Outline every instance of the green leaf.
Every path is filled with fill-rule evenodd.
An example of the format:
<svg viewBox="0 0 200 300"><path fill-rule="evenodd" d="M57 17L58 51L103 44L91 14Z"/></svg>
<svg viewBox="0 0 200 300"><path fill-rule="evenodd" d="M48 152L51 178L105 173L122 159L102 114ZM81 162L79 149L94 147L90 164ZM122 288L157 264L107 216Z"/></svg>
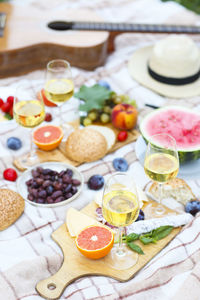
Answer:
<svg viewBox="0 0 200 300"><path fill-rule="evenodd" d="M164 238L168 235L170 234L173 229L173 226L162 226L158 228L154 230L153 230L152 234L152 238L158 241L159 240L163 239Z"/></svg>
<svg viewBox="0 0 200 300"><path fill-rule="evenodd" d="M11 120L13 119L11 115L9 113L5 113L4 116L6 119Z"/></svg>
<svg viewBox="0 0 200 300"><path fill-rule="evenodd" d="M143 254L144 256L144 253L142 249L137 245L132 242L127 242L128 247L132 250L140 254Z"/></svg>
<svg viewBox="0 0 200 300"><path fill-rule="evenodd" d="M87 112L93 110L91 109L95 109L99 110L102 109L104 104L105 100L109 99L112 92L106 88L97 84L96 84L91 87L88 87L84 85L80 88L79 92L75 93L75 97L80 99L84 101L86 103L81 104L79 108L80 111L85 111Z"/></svg>
<svg viewBox="0 0 200 300"><path fill-rule="evenodd" d="M146 245L153 242L154 241L152 237L146 237L142 235L139 237L139 240L145 245Z"/></svg>
<svg viewBox="0 0 200 300"><path fill-rule="evenodd" d="M139 239L139 235L134 233L132 233L126 236L126 240L127 242L131 242Z"/></svg>

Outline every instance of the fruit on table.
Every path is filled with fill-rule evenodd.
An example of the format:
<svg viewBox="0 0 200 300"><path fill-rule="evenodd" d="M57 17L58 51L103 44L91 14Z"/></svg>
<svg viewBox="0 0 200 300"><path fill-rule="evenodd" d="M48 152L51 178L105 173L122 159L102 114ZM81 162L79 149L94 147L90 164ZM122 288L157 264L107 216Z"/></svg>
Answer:
<svg viewBox="0 0 200 300"><path fill-rule="evenodd" d="M47 151L55 149L60 143L63 137L63 133L62 129L58 126L52 125L46 125L41 127L40 127L33 132L33 142L41 149Z"/></svg>
<svg viewBox="0 0 200 300"><path fill-rule="evenodd" d="M55 107L58 106L54 103L50 102L47 98L45 94L45 90L43 88L41 91L37 93L37 98L40 99L41 97L42 96L44 104L47 106L51 107Z"/></svg>
<svg viewBox="0 0 200 300"><path fill-rule="evenodd" d="M16 137L11 137L7 139L7 147L10 149L14 150L18 150L22 147L22 143L20 139Z"/></svg>
<svg viewBox="0 0 200 300"><path fill-rule="evenodd" d="M10 168L9 168L5 170L4 169L3 175L4 179L8 180L9 181L16 181L17 177L18 177L17 173L14 169Z"/></svg>
<svg viewBox="0 0 200 300"><path fill-rule="evenodd" d="M94 175L90 177L88 181L88 185L89 189L95 190L99 190L103 187L104 183L104 179L103 176L99 175Z"/></svg>
<svg viewBox="0 0 200 300"><path fill-rule="evenodd" d="M13 107L14 100L14 96L9 96L7 99L7 103L10 103Z"/></svg>
<svg viewBox="0 0 200 300"><path fill-rule="evenodd" d="M1 109L4 113L8 113L12 105L10 103L6 102L2 104Z"/></svg>
<svg viewBox="0 0 200 300"><path fill-rule="evenodd" d="M117 136L117 140L121 142L125 141L127 139L128 135L127 131L120 131Z"/></svg>
<svg viewBox="0 0 200 300"><path fill-rule="evenodd" d="M141 210L140 208L138 217L135 222L140 221L145 219L145 215L142 209Z"/></svg>
<svg viewBox="0 0 200 300"><path fill-rule="evenodd" d="M137 109L133 106L129 104L122 103L117 105L113 108L111 115L111 119L113 126L119 129L124 130L128 130L132 129L136 126L138 114Z"/></svg>
<svg viewBox="0 0 200 300"><path fill-rule="evenodd" d="M77 187L82 183L77 179L73 177L73 171L70 169L63 170L59 172L46 168L38 167L31 170L32 177L26 183L28 190L28 194L27 198L31 201L37 203L43 204L47 204L58 203L70 198L79 191Z"/></svg>
<svg viewBox="0 0 200 300"><path fill-rule="evenodd" d="M50 113L46 113L45 116L45 121L47 122L51 122L52 120L52 115Z"/></svg>
<svg viewBox="0 0 200 300"><path fill-rule="evenodd" d="M98 84L108 89L109 90L111 90L111 88L108 82L103 80L100 80L99 79Z"/></svg>
<svg viewBox="0 0 200 300"><path fill-rule="evenodd" d="M186 212L192 214L194 217L200 210L200 201L196 200L192 200L194 201L190 201L186 203L185 210Z"/></svg>
<svg viewBox="0 0 200 300"><path fill-rule="evenodd" d="M123 158L115 158L113 161L113 167L114 167L116 171L124 172L128 170L128 165L127 161Z"/></svg>
<svg viewBox="0 0 200 300"><path fill-rule="evenodd" d="M99 259L105 256L109 253L113 246L114 240L114 236L112 232L108 229L104 227L98 226L89 226L81 231L78 235L76 239L76 245L78 249L82 254L88 258L93 259Z"/></svg>
<svg viewBox="0 0 200 300"><path fill-rule="evenodd" d="M200 113L188 108L179 106L168 106L158 109L157 109L150 113L144 118L140 124L140 130L142 135L147 142L153 134L165 133L171 135L176 141L179 158L180 162L183 163L187 161L195 160L200 157Z"/></svg>

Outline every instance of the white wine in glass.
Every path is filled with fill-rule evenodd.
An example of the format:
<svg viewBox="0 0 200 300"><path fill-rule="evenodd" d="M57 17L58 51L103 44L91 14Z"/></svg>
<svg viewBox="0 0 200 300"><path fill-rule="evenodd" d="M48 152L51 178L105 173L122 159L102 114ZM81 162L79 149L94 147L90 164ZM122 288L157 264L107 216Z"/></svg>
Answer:
<svg viewBox="0 0 200 300"><path fill-rule="evenodd" d="M51 61L47 64L46 75L46 80L44 89L45 91L45 95L49 101L54 103L60 106L65 102L67 101L73 96L74 92L74 84L72 78L71 68L69 62L65 61L67 60L56 59Z"/></svg>
<svg viewBox="0 0 200 300"><path fill-rule="evenodd" d="M179 169L179 161L175 138L167 134L157 134L152 136L151 136L150 140L148 144L145 157L144 168L146 175L152 180L158 183L159 187L159 198L158 200L159 204L156 209L153 209L149 212L152 217L157 215L161 215L165 213L165 208L161 205L162 193L162 184L167 182L173 179L177 176Z"/></svg>
<svg viewBox="0 0 200 300"><path fill-rule="evenodd" d="M45 115L45 111L44 104L41 96L39 101L36 96L36 91L35 91L31 82L27 82L20 85L16 88L16 93L14 99L14 105L13 110L14 118L18 124L24 127L30 128L34 128L43 122ZM31 135L31 146L30 153L18 159L23 167L26 168L30 167L35 164L39 162L38 158L33 147L32 134Z"/></svg>
<svg viewBox="0 0 200 300"><path fill-rule="evenodd" d="M122 238L123 228L133 223L137 219L139 212L139 204L136 186L131 176L124 173L117 172L110 176L105 185L103 196L103 200L102 205L103 216L108 223L119 228L118 244L114 246L110 253L106 258L106 262L114 269L123 270L127 269L135 265L138 259L138 254L129 249L125 247L122 242Z"/></svg>

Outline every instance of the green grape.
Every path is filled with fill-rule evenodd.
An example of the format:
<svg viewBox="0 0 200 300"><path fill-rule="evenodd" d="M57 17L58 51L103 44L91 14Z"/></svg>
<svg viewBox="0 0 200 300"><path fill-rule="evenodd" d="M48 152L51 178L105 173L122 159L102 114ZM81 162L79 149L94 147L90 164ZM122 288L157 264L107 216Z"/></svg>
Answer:
<svg viewBox="0 0 200 300"><path fill-rule="evenodd" d="M93 111L92 111L88 114L88 118L92 121L93 121L97 120L98 116L97 112Z"/></svg>
<svg viewBox="0 0 200 300"><path fill-rule="evenodd" d="M118 97L120 97L122 102L128 103L129 100L130 102L130 97L127 95L123 94Z"/></svg>
<svg viewBox="0 0 200 300"><path fill-rule="evenodd" d="M103 112L104 112L108 114L110 114L112 110L112 108L110 106L106 105L105 107L104 105Z"/></svg>
<svg viewBox="0 0 200 300"><path fill-rule="evenodd" d="M91 118L90 120L87 116L83 121L83 125L86 126L93 124L92 123Z"/></svg>
<svg viewBox="0 0 200 300"><path fill-rule="evenodd" d="M107 113L103 113L100 115L100 119L102 123L108 123L110 121L110 117Z"/></svg>
<svg viewBox="0 0 200 300"><path fill-rule="evenodd" d="M112 100L112 101L116 98L117 94L114 92L112 92L110 96L110 100Z"/></svg>
<svg viewBox="0 0 200 300"><path fill-rule="evenodd" d="M112 101L116 104L118 104L122 103L122 100L120 96L116 96L114 100Z"/></svg>

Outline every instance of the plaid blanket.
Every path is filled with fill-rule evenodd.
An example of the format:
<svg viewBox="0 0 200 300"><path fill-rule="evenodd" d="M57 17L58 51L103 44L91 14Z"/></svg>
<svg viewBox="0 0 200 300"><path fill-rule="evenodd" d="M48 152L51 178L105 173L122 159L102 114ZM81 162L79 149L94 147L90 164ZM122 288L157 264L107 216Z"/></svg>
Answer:
<svg viewBox="0 0 200 300"><path fill-rule="evenodd" d="M198 300L200 293L200 214L198 214L191 223L184 227L180 234L176 238L129 281L124 284L110 278L93 276L79 279L67 287L60 299L68 299L72 300L81 299L86 300L93 299L125 299L146 300L189 299ZM82 194L74 201L64 206L55 208L39 208L26 203L25 212L13 225L4 231L0 232L0 300L36 300L43 299L36 293L35 286L37 282L52 275L60 268L63 258L60 248L51 238L51 233L55 230L64 222L67 209L72 206L79 210L94 199L94 192L89 190L85 184ZM143 87L131 79L127 70L128 59L136 48L156 41L165 35L139 34L123 34L116 39L116 51L107 60L106 64L93 72L88 72L74 68L72 69L76 88L85 83L90 85L101 79L107 80L115 91L119 93L128 94L137 101L141 117L151 110L144 107L145 102L157 105L178 104L188 106L200 110L200 97L183 100L169 99L162 97ZM61 0L55 1L51 0L45 1L30 0L28 5L33 5L41 9L46 9L53 14L53 9L76 8L87 8L91 9L108 21L124 21L168 23L184 23L198 24L198 19L193 13L188 12L177 4L169 2L163 3L158 0L115 0L71 1ZM14 158L28 151L30 147L28 130L18 126L13 120L6 127L1 122L0 131L0 188L9 188L16 191L16 184L4 180L2 174L4 169L12 166L12 162ZM135 142L122 148L98 161L80 166L79 170L84 174L85 183L92 174L102 174L106 178L112 171L112 160L116 157L125 157L129 163L128 173L136 179L138 185L144 188L148 182L143 169L135 155ZM5 97L12 94L17 83L31 78L36 86L42 82L43 71L36 71L21 77L4 79L0 80L0 96ZM23 142L23 148L18 151L9 150L6 146L6 139L11 136L19 136ZM196 195L200 197L200 178L193 180L186 180ZM60 115L56 107L52 111L55 122ZM19 1L14 5L27 5L27 1ZM195 41L199 42L199 36L193 36Z"/></svg>

